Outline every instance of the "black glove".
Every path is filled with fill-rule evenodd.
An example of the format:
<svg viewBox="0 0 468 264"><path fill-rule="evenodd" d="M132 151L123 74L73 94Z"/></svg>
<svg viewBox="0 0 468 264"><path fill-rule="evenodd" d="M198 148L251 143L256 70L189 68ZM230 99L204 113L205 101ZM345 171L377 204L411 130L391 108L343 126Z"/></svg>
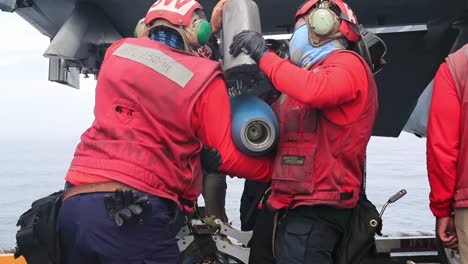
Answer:
<svg viewBox="0 0 468 264"><path fill-rule="evenodd" d="M149 199L147 195L139 197L131 190L122 191L122 189L118 189L111 195L106 195L104 201L106 209L115 222L117 226L121 227L125 223L138 216L138 219L142 219L143 213L146 209L151 208Z"/></svg>
<svg viewBox="0 0 468 264"><path fill-rule="evenodd" d="M289 42L286 40L267 39L266 42L269 49L274 51L278 56L284 59L288 59L289 57Z"/></svg>
<svg viewBox="0 0 468 264"><path fill-rule="evenodd" d="M266 42L260 33L253 31L249 30L245 30L233 36L233 41L230 46L230 51L228 52L236 58L242 51L248 55L257 63L258 63L260 59L269 49Z"/></svg>
<svg viewBox="0 0 468 264"><path fill-rule="evenodd" d="M203 147L203 148L200 154L201 163L202 167L206 172L211 173L216 171L218 167L222 164L222 161L220 153L218 152L216 148L211 148Z"/></svg>

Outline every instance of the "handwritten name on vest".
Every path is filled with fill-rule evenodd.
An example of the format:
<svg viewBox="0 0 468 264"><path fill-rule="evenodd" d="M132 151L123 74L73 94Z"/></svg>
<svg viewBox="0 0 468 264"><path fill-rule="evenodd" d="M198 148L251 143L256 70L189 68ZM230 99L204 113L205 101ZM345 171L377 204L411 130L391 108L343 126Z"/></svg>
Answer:
<svg viewBox="0 0 468 264"><path fill-rule="evenodd" d="M124 43L114 51L113 55L128 59L142 64L148 67L161 74L169 79L173 81L182 87L185 87L195 74L183 65L175 60L171 57L163 52L155 49L126 43Z"/></svg>

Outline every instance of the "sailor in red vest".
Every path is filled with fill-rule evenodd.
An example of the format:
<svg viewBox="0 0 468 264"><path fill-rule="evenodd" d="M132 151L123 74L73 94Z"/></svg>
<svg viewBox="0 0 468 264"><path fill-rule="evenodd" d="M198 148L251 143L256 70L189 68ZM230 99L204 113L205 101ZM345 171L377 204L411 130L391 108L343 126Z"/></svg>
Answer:
<svg viewBox="0 0 468 264"><path fill-rule="evenodd" d="M431 189L430 196L430 208L436 219L436 233L446 248L459 248L461 263L468 263L468 134L466 126L468 125L468 71L468 44L447 57L446 61L442 63L435 76L427 132L427 166L429 181Z"/></svg>
<svg viewBox="0 0 468 264"><path fill-rule="evenodd" d="M277 263L281 264L308 263L333 263L333 252L350 218L351 208L355 207L361 190L366 148L371 135L374 122L378 108L377 91L373 74L365 61L358 54L348 50L360 37L353 26L357 24L357 19L349 6L340 0L311 0L306 2L297 10L295 29L290 42L290 60L282 59L267 49L267 45L259 33L252 31L244 31L235 36L229 52L235 56L243 52L251 56L276 87L283 94L273 106L280 122L280 140L274 164L274 168L268 205L273 209L285 211L280 221L275 240Z"/></svg>
<svg viewBox="0 0 468 264"><path fill-rule="evenodd" d="M209 40L211 27L204 14L201 5L193 0L160 0L151 6L144 20L146 37L126 38L116 42L108 48L98 77L94 112L95 119L90 128L83 133L66 177L67 185L58 219L58 227L64 263L178 263L180 255L175 237L178 231L176 220L184 208L188 210L200 194L202 186L202 169L200 155L203 146L217 148L222 157L220 171L254 180L270 181L272 162L269 158L247 156L236 149L231 139L231 112L227 90L219 63L199 56L196 51Z"/></svg>

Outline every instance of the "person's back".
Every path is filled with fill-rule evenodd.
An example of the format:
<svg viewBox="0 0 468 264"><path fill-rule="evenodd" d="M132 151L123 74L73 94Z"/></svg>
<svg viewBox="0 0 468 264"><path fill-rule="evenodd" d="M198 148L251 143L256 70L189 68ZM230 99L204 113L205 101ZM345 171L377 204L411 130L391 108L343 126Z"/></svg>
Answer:
<svg viewBox="0 0 468 264"><path fill-rule="evenodd" d="M58 218L58 228L63 256L61 263L178 263L180 255L176 239L178 228L177 220L183 209L190 211L201 192L202 182L201 150L204 146L217 148L223 159L218 170L255 180L269 181L271 173L271 161L267 158L251 158L239 152L230 137L230 108L226 85L222 77L219 63L197 56L197 49L207 42L211 34L211 26L206 20L200 4L194 0L189 0L182 3L166 0L158 0L149 10L144 20L145 28L141 31L145 36L120 40L108 49L99 75L96 92L95 119L92 125L82 136L66 178L67 182Z"/></svg>
<svg viewBox="0 0 468 264"><path fill-rule="evenodd" d="M169 198L176 201L178 197L189 200L195 200L201 188L199 175L201 170L200 161L192 154L200 151L202 144L190 124L190 118L195 103L210 81L221 73L219 63L184 52L177 51L159 42L146 38L126 38L112 45L109 49L101 69L96 91L95 122L82 136L70 169L91 174L101 174L97 171L105 171L106 179L113 179L135 187L142 191ZM81 179L71 176L66 179L73 184L86 183L86 179Z"/></svg>
<svg viewBox="0 0 468 264"><path fill-rule="evenodd" d="M226 182L226 175L219 173L211 173L204 171L203 174L203 192L202 192L205 204L203 212L204 212L204 217L208 216L220 219L227 224L228 220L225 210L225 198L227 185ZM220 49L215 34L221 29L222 11L222 7L227 0L223 0L218 2L216 6L213 9L210 23L212 27L211 37L206 44L197 49L198 56L218 62L221 58ZM148 28L145 24L145 19L141 18L138 22L135 28L134 33L135 37L146 37Z"/></svg>

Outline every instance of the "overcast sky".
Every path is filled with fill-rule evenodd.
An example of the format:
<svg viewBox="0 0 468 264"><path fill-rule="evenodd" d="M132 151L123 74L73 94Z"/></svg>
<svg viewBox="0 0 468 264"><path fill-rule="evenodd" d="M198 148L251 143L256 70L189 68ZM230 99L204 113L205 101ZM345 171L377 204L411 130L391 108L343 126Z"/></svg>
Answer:
<svg viewBox="0 0 468 264"><path fill-rule="evenodd" d="M79 90L48 81L48 59L42 56L48 45L50 39L40 33L22 18L13 13L0 12L0 122L0 134L1 138L10 137L19 137L72 136L77 137L92 122L93 118L92 112L94 104L94 95L95 83L94 78L81 79L81 89Z"/></svg>

